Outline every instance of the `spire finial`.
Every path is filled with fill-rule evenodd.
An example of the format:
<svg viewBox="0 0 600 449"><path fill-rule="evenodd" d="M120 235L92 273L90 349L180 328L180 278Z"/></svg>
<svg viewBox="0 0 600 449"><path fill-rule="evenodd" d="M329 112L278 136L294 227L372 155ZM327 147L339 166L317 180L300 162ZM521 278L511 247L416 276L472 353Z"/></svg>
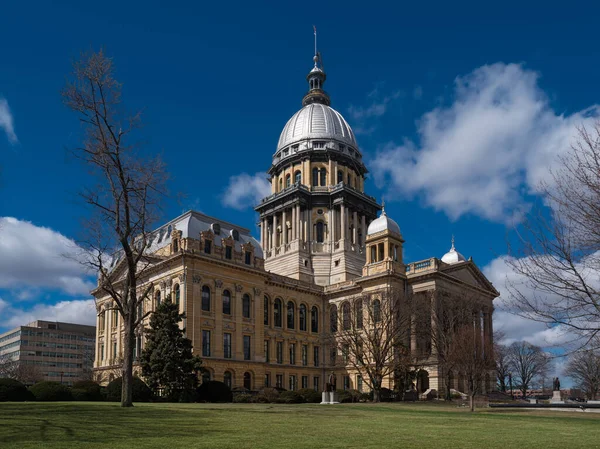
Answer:
<svg viewBox="0 0 600 449"><path fill-rule="evenodd" d="M382 197L382 214L385 214L385 200L383 194Z"/></svg>
<svg viewBox="0 0 600 449"><path fill-rule="evenodd" d="M455 250L455 240L454 235L452 235L451 242L451 251L454 250Z"/></svg>
<svg viewBox="0 0 600 449"><path fill-rule="evenodd" d="M318 54L317 51L317 32L316 27L317 26L313 25L314 35L314 55L315 67L317 67Z"/></svg>

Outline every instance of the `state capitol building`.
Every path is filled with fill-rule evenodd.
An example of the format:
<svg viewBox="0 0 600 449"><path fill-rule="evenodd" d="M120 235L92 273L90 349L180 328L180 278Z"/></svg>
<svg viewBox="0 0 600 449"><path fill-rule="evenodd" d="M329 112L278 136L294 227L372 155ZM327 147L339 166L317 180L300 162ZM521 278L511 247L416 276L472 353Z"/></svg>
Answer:
<svg viewBox="0 0 600 449"><path fill-rule="evenodd" d="M267 386L296 390L302 388L323 389L330 373L335 372L337 388L370 391L362 374L351 368L331 341L337 333L347 330L351 306L356 298L375 297L381 292L396 291L422 300L420 307L427 311L439 295L477 297L473 324L485 345L491 347L493 300L499 294L471 259L467 260L453 247L440 259L433 257L418 261L404 261L400 227L364 189L367 170L352 129L340 113L330 106L330 98L322 88L327 78L316 55L314 66L307 76L309 88L302 101L302 108L290 118L282 131L268 172L272 193L254 207L259 216L260 242L253 238L248 229L191 210L165 224L152 233L148 256L151 266L145 270L139 286L153 284L153 296L143 303L143 312L151 310L169 295L186 315L183 326L203 364L202 378L222 381L230 386L257 390ZM99 289L93 292L98 310L95 369L105 383L113 378L122 358L122 324L117 312L110 310L110 298ZM429 389L444 390L444 373L431 339L417 337L414 322L406 331L406 347L419 372L417 387L421 393ZM464 381L459 373L454 373L451 387L465 392ZM141 328L136 338L135 355L139 356L144 344L144 336ZM495 380L491 370L485 381L484 392L493 388ZM393 375L383 380L383 387L395 388ZM113 270L118 277L118 263Z"/></svg>

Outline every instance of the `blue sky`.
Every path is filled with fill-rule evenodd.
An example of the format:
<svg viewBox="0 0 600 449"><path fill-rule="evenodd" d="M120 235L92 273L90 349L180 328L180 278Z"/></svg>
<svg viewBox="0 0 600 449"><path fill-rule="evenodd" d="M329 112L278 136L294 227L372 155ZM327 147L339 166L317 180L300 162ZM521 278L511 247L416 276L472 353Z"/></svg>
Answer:
<svg viewBox="0 0 600 449"><path fill-rule="evenodd" d="M312 24L317 26L332 104L354 128L370 171L367 189L371 195L386 198L386 210L399 224L406 240L405 259L411 261L445 254L454 233L459 251L472 257L500 289L506 273L501 262L512 227L535 199L536 187L557 155L568 148L575 126L593 119L599 99L600 60L597 39L598 3L505 2L496 5L479 2L295 2L104 2L100 5L71 1L4 3L0 17L0 155L0 215L4 234L0 244L0 331L29 318L90 319L89 280L79 267L54 256L80 236L80 222L85 213L75 194L86 181L86 172L64 149L74 144L79 127L76 117L61 104L60 92L73 60L83 51L103 47L115 62L128 108L144 110L146 152L162 154L171 175L171 196L164 205L165 220L191 208L255 229L256 216L250 206L260 194L280 132L289 117L300 108L313 50ZM516 337L541 342L550 332L498 313L497 324ZM241 180L252 186L240 192Z"/></svg>

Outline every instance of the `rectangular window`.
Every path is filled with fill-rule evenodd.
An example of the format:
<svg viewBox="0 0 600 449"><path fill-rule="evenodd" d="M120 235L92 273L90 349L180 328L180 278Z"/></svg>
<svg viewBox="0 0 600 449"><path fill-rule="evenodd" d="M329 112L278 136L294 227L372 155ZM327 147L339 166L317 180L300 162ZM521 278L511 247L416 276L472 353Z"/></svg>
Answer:
<svg viewBox="0 0 600 449"><path fill-rule="evenodd" d="M342 348L342 359L344 364L347 364L349 360L349 346L348 344L344 344Z"/></svg>
<svg viewBox="0 0 600 449"><path fill-rule="evenodd" d="M232 258L232 247L227 245L225 247L225 258L231 260Z"/></svg>
<svg viewBox="0 0 600 449"><path fill-rule="evenodd" d="M279 388L283 388L283 375L281 374L277 374L276 377L276 387Z"/></svg>
<svg viewBox="0 0 600 449"><path fill-rule="evenodd" d="M308 346L306 345L302 345L302 366L307 366L308 364L308 360L307 362L308 356Z"/></svg>
<svg viewBox="0 0 600 449"><path fill-rule="evenodd" d="M104 345L103 343L100 347L100 360L104 361Z"/></svg>
<svg viewBox="0 0 600 449"><path fill-rule="evenodd" d="M264 377L264 385L265 387L269 387L270 385L270 374L266 373Z"/></svg>
<svg viewBox="0 0 600 449"><path fill-rule="evenodd" d="M319 378L318 376L314 376L313 379L313 387L315 391L319 391Z"/></svg>
<svg viewBox="0 0 600 449"><path fill-rule="evenodd" d="M250 360L251 358L251 337L249 336L243 336L243 342L244 360Z"/></svg>
<svg viewBox="0 0 600 449"><path fill-rule="evenodd" d="M276 360L278 364L282 364L283 362L283 342L277 342L276 347Z"/></svg>
<svg viewBox="0 0 600 449"><path fill-rule="evenodd" d="M224 344L223 342L224 348L224 358L230 358L232 357L231 338L231 333L224 333Z"/></svg>
<svg viewBox="0 0 600 449"><path fill-rule="evenodd" d="M269 323L269 300L265 295L264 300L264 325L268 325Z"/></svg>
<svg viewBox="0 0 600 449"><path fill-rule="evenodd" d="M270 361L269 346L269 341L267 340L264 341L264 346L265 362L269 362Z"/></svg>
<svg viewBox="0 0 600 449"><path fill-rule="evenodd" d="M290 375L289 378L289 389L290 391L294 391L297 389L296 376L294 375Z"/></svg>
<svg viewBox="0 0 600 449"><path fill-rule="evenodd" d="M336 364L337 354L337 350L334 346L330 351L330 363L331 365L335 365Z"/></svg>
<svg viewBox="0 0 600 449"><path fill-rule="evenodd" d="M202 355L206 357L210 357L210 331L206 330L202 330Z"/></svg>
<svg viewBox="0 0 600 449"><path fill-rule="evenodd" d="M245 264L250 265L251 263L251 257L252 253L250 251L246 251L245 254Z"/></svg>
<svg viewBox="0 0 600 449"><path fill-rule="evenodd" d="M289 362L291 365L295 365L296 346L294 343L290 343L289 346Z"/></svg>
<svg viewBox="0 0 600 449"><path fill-rule="evenodd" d="M205 240L204 248L204 252L207 254L211 254L212 242L211 240Z"/></svg>
<svg viewBox="0 0 600 449"><path fill-rule="evenodd" d="M357 375L357 390L360 392L364 391L363 390L363 381L362 376L358 375Z"/></svg>
<svg viewBox="0 0 600 449"><path fill-rule="evenodd" d="M302 376L302 389L307 389L308 387L308 376Z"/></svg>
<svg viewBox="0 0 600 449"><path fill-rule="evenodd" d="M350 376L347 376L347 375L343 377L343 389L345 390L349 390L350 388Z"/></svg>
<svg viewBox="0 0 600 449"><path fill-rule="evenodd" d="M316 345L313 349L313 362L315 367L318 367L319 365L319 354L320 348L317 346Z"/></svg>

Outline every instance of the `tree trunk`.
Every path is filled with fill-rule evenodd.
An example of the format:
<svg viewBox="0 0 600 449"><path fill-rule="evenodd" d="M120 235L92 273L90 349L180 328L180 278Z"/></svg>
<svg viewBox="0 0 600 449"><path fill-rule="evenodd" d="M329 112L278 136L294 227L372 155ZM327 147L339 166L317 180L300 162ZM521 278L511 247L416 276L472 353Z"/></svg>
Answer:
<svg viewBox="0 0 600 449"><path fill-rule="evenodd" d="M470 410L472 412L474 412L475 408L474 399L475 394L473 393L472 392L469 396L469 400Z"/></svg>
<svg viewBox="0 0 600 449"><path fill-rule="evenodd" d="M122 374L122 384L121 407L132 407L133 405L132 391L133 383L133 350L135 342L134 324L135 316L133 313L129 313L124 316L124 348Z"/></svg>
<svg viewBox="0 0 600 449"><path fill-rule="evenodd" d="M527 397L527 386L525 386L521 388L522 395L522 399L526 399Z"/></svg>
<svg viewBox="0 0 600 449"><path fill-rule="evenodd" d="M380 402L380 387L378 386L374 388L373 393L373 402Z"/></svg>

